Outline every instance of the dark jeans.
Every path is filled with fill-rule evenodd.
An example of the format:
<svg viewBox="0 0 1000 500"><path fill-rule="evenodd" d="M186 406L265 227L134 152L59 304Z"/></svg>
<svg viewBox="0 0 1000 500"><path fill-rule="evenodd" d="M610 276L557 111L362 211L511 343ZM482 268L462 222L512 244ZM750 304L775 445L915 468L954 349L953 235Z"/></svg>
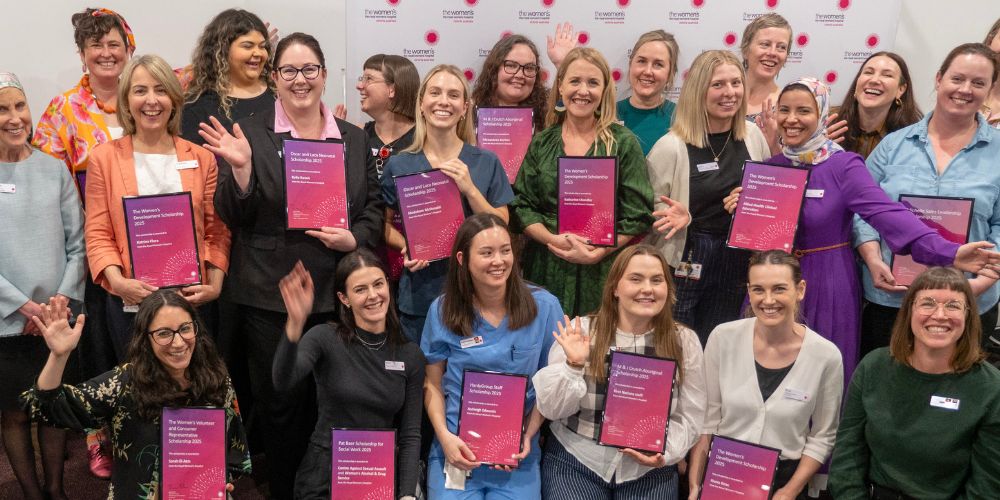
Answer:
<svg viewBox="0 0 1000 500"><path fill-rule="evenodd" d="M702 265L701 278L697 280L673 276L677 291L677 301L674 307L674 319L694 329L704 347L713 329L720 324L739 319L746 294L747 276L750 252L726 247L725 237L703 233L689 232L682 259L686 263L690 257L691 261Z"/></svg>
<svg viewBox="0 0 1000 500"><path fill-rule="evenodd" d="M676 465L653 469L637 479L621 483L612 478L611 482L607 482L600 476L585 466L555 438L550 436L546 441L542 462L542 499L547 500L576 500L581 499L596 500L600 499L615 500L676 500L678 496L678 474ZM625 456L622 460L632 460Z"/></svg>
<svg viewBox="0 0 1000 500"><path fill-rule="evenodd" d="M861 329L860 355L859 359L863 359L865 355L875 349L888 346L891 338L891 334L899 309L885 306L866 301L863 307ZM982 325L982 346L984 351L988 356L988 361L996 365L1000 360L1000 334L995 333L998 317L998 306L995 305L987 311L981 313L979 317ZM997 340L991 341L991 335Z"/></svg>

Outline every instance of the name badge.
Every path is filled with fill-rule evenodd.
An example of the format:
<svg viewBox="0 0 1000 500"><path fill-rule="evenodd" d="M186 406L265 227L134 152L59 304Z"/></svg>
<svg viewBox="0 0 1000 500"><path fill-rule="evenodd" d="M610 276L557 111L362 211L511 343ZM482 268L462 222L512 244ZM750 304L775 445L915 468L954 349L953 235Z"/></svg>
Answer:
<svg viewBox="0 0 1000 500"><path fill-rule="evenodd" d="M198 168L198 160L186 160L184 161L178 161L176 164L176 169L178 170L191 169Z"/></svg>
<svg viewBox="0 0 1000 500"><path fill-rule="evenodd" d="M809 395L804 391L790 388L786 388L783 395L784 399L789 399L803 402L807 402L809 399Z"/></svg>
<svg viewBox="0 0 1000 500"><path fill-rule="evenodd" d="M13 194L14 194L16 189L15 184L12 184L0 183L0 193Z"/></svg>
<svg viewBox="0 0 1000 500"><path fill-rule="evenodd" d="M710 171L719 170L720 167L717 162L713 162L703 163L695 165L699 173L704 172Z"/></svg>
<svg viewBox="0 0 1000 500"><path fill-rule="evenodd" d="M387 360L385 363L385 369L395 371L405 371L405 363L402 361L391 361Z"/></svg>
<svg viewBox="0 0 1000 500"><path fill-rule="evenodd" d="M930 401L930 405L936 407L951 410L959 410L960 399L937 396L932 396Z"/></svg>
<svg viewBox="0 0 1000 500"><path fill-rule="evenodd" d="M824 196L825 190L821 189L807 189L805 193L805 198L823 198Z"/></svg>
<svg viewBox="0 0 1000 500"><path fill-rule="evenodd" d="M373 157L377 157L378 156L379 148L371 148L371 153Z"/></svg>
<svg viewBox="0 0 1000 500"><path fill-rule="evenodd" d="M476 337L464 338L460 341L460 348L464 349L484 344L484 340L482 336L474 336Z"/></svg>

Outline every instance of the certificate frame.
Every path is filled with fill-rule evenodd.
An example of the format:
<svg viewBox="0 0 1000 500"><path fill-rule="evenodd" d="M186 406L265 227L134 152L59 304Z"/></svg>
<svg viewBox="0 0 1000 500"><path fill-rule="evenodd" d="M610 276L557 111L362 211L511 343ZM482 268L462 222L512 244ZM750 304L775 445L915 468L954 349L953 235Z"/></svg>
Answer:
<svg viewBox="0 0 1000 500"><path fill-rule="evenodd" d="M731 218L726 243L728 247L754 251L764 251L774 249L784 250L789 253L793 252L798 229L801 222L801 216L805 201L805 195L809 182L811 171L805 167L789 165L780 165L766 162L749 160L744 163L743 176L740 185L743 189ZM795 172L802 175L802 184L798 188L802 192L782 201L798 203L794 211L794 220L787 218L781 221L783 227L779 229L774 229L775 224L761 221L744 221L742 217L742 210L750 200L748 187L751 181L747 167L751 165L756 165L768 170L773 169L785 169L789 172ZM757 234L754 240L742 234L749 228L745 227L755 225L771 230L772 234ZM777 247L767 244L768 238L774 239L773 232L778 232L780 236L791 233L790 239L784 241L783 245ZM776 213L783 213L788 210L774 209ZM786 227L790 221L792 228ZM741 241L746 237L748 241Z"/></svg>
<svg viewBox="0 0 1000 500"><path fill-rule="evenodd" d="M221 448L222 468L221 472L222 478L222 492L226 495L226 485L228 481L228 465L227 461L228 447L228 420L225 413L225 408L206 406L188 406L186 407L165 407L161 409L160 420L160 449L159 453L160 467L158 490L159 494L158 498L168 498L167 493L177 491L167 487L172 477L168 477L167 444L166 440L168 431L166 426L168 412L190 410L210 412L222 422L221 442L217 443ZM188 497L192 500L200 498L222 498L213 496L196 494L200 485L196 484L191 487L194 496ZM197 477L195 483L200 482L201 475Z"/></svg>
<svg viewBox="0 0 1000 500"><path fill-rule="evenodd" d="M975 199L968 197L955 197L911 194L901 193L897 198L898 202L909 208L904 201L912 199L925 200L936 200L958 202L968 202L964 231L964 237L961 242L953 240L940 232L945 228L932 226L919 215L914 213L924 224L933 229L946 240L962 244L968 243L972 221L975 214ZM905 256L892 253L889 265L891 273L896 280L896 284L908 287L916 277L928 267L914 261L910 255ZM897 273L897 266L903 266L905 273Z"/></svg>
<svg viewBox="0 0 1000 500"><path fill-rule="evenodd" d="M160 288L176 288L200 284L203 282L201 257L199 248L191 193L187 191L180 192L126 197L122 197L122 202L130 264L130 271L132 279L140 279L140 275L137 271L136 256L137 249L135 239L138 235L133 229L133 223L130 217L130 205L148 200L172 197L186 197L188 214L188 220L191 230L191 240L196 264L197 262L195 280L176 282L158 283L149 283Z"/></svg>
<svg viewBox="0 0 1000 500"><path fill-rule="evenodd" d="M674 395L674 388L676 380L677 366L677 360L653 355L619 350L615 349L609 353L607 387L602 408L602 415L597 438L598 444L621 449L628 448L643 452L656 453L664 453L666 448L666 438L669 427L669 422ZM608 404L611 394L611 381L616 360L627 358L632 357L670 363L671 367L670 382L670 388L667 398L663 416L663 439L661 448L651 448L639 446L629 446L611 441L606 434L607 428L605 424Z"/></svg>
<svg viewBox="0 0 1000 500"><path fill-rule="evenodd" d="M495 153L500 161L510 184L514 184L524 158L534 134L534 108L527 106L513 106L509 107L495 106L485 106L476 108L476 138L477 146ZM518 155L512 156L503 155L484 143L482 135L483 128L483 116L493 113L513 113L519 111L528 113L526 121L528 128L527 140L523 141L523 148ZM512 148L519 145L513 140Z"/></svg>
<svg viewBox="0 0 1000 500"><path fill-rule="evenodd" d="M557 158L557 207L556 214L558 234L570 233L574 234L578 229L565 227L567 216L563 213L564 207L563 202L565 194L564 189L564 168L569 168L567 163L580 160L613 161L613 172L611 182L612 189L609 190L612 198L611 205L611 232L607 242L596 242L584 235L577 235L588 240L588 244L597 247L613 247L617 246L618 231L617 226L619 208L618 189L619 166L618 158L614 156L574 156L564 155ZM593 223L593 217L591 217L589 223Z"/></svg>
<svg viewBox="0 0 1000 500"><path fill-rule="evenodd" d="M459 406L458 425L457 423L456 435L466 443L475 454L479 445L473 446L463 435L463 415L465 411L467 400L465 396L466 384L468 382L470 373L504 377L515 379L523 379L525 396L520 399L518 427L517 449L519 453L523 451L523 441L527 417L525 410L527 405L526 400L526 395L528 390L530 379L528 375L466 368L463 373ZM504 465L512 467L516 467L519 465L516 460L511 459L507 462L484 460L477 454L477 461L483 464L490 465Z"/></svg>
<svg viewBox="0 0 1000 500"><path fill-rule="evenodd" d="M327 227L335 227L347 230L351 230L351 205L348 191L347 164L348 147L343 139L333 139L321 140L292 138L294 139L282 139L280 150L283 193L285 201L285 229L289 231L297 231L320 230L322 226L316 227L306 227L306 225L293 225L292 219L293 215L289 202L289 173L287 145L291 144L300 143L306 146L313 144L339 144L342 148L342 161L343 165L342 172L344 182L343 203L345 217L343 227L335 224ZM328 200L335 200L335 198L328 198Z"/></svg>
<svg viewBox="0 0 1000 500"><path fill-rule="evenodd" d="M767 489L760 488L761 495L753 497L741 497L750 500L766 500L770 498L773 492L774 484L781 452L779 449L724 436L716 434L713 434L710 442L710 446L706 465L699 492L699 499L710 500L724 500L732 497L732 495L722 496L705 496L706 489L705 486L710 479L710 473L714 467L713 458L713 452L717 450L716 443L717 440L726 440L739 445L748 446L763 451L774 454L774 462L770 476L770 482ZM752 490L756 493L758 490Z"/></svg>
<svg viewBox="0 0 1000 500"><path fill-rule="evenodd" d="M414 243L409 235L417 230L412 222L408 222L407 212L409 207L404 208L402 188L400 188L399 181L421 176L433 176L449 180L457 194L457 199L453 207L449 207L453 210L457 208L462 214L461 220L457 217L449 218L446 222L446 226L439 235L449 239L446 250L443 241L437 241L438 251L433 252L434 258L423 259L433 262L450 258L451 248L458 230L466 218L462 196L455 181L439 170L433 169L399 175L393 177L400 217L406 242L407 255L409 259L416 260L424 254L420 252L414 252ZM443 203L443 208L448 209L448 205Z"/></svg>
<svg viewBox="0 0 1000 500"><path fill-rule="evenodd" d="M336 486L338 485L336 478L337 465L335 460L337 432L371 432L391 434L391 446L392 458L391 462L392 470L391 479L389 482L390 491L379 490L376 496L371 496L375 492L371 492L364 498L371 498L379 500L395 500L398 479L397 460L399 459L396 447L398 446L398 431L394 428L362 428L330 427L330 442L331 446L330 455L330 496L331 500L351 499L358 497L349 495L347 496L337 496Z"/></svg>

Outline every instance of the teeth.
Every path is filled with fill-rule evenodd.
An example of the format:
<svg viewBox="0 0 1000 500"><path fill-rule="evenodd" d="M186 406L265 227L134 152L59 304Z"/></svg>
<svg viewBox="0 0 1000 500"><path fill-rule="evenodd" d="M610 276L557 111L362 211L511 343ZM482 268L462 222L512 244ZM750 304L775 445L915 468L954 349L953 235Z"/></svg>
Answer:
<svg viewBox="0 0 1000 500"><path fill-rule="evenodd" d="M777 62L776 61L766 60L762 60L760 63L764 66L769 68L773 68L777 66Z"/></svg>
<svg viewBox="0 0 1000 500"><path fill-rule="evenodd" d="M864 93L867 94L871 95L880 96L883 94L883 91L875 89L865 89Z"/></svg>
<svg viewBox="0 0 1000 500"><path fill-rule="evenodd" d="M437 110L433 111L434 116L444 117L448 117L452 116L453 113L450 112L445 110Z"/></svg>
<svg viewBox="0 0 1000 500"><path fill-rule="evenodd" d="M3 130L8 133L14 135L18 135L24 132L26 128L22 127L14 128L4 128Z"/></svg>
<svg viewBox="0 0 1000 500"><path fill-rule="evenodd" d="M162 112L162 110L151 111L143 110L142 113L144 116L153 117L159 116Z"/></svg>

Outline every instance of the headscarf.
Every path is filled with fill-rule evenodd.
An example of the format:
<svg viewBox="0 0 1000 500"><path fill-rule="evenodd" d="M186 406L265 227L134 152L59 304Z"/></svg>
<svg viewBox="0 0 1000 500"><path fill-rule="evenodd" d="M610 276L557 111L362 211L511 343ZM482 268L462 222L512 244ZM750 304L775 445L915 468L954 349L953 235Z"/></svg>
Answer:
<svg viewBox="0 0 1000 500"><path fill-rule="evenodd" d="M7 88L15 88L19 90L23 93L24 91L22 84L14 73L6 72L0 72L0 89Z"/></svg>
<svg viewBox="0 0 1000 500"><path fill-rule="evenodd" d="M134 33L128 24L122 16L113 10L105 8L100 8L92 11L91 14L93 17L112 16L116 18L120 24L125 34L127 47L130 54L136 47Z"/></svg>
<svg viewBox="0 0 1000 500"><path fill-rule="evenodd" d="M804 164L813 165L821 163L837 152L844 151L842 147L835 143L826 136L825 126L829 113L829 102L830 96L829 87L814 78L802 78L785 86L782 92L790 86L795 85L805 86L814 96L819 114L817 125L816 129L808 140L800 146L796 147L786 146L780 137L779 141L782 149L782 154L796 165Z"/></svg>

